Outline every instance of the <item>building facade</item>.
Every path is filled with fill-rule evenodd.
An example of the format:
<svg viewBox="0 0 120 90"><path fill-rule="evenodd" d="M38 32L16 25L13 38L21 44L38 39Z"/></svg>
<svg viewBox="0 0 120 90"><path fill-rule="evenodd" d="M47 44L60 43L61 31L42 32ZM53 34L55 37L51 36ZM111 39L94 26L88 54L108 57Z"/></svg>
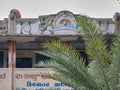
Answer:
<svg viewBox="0 0 120 90"><path fill-rule="evenodd" d="M71 45L78 50L82 50L84 49L84 45L83 41L81 37L81 32L79 27L77 21L80 16L81 15L75 14L71 13L73 12L67 11L61 11L56 14L46 15L40 16L37 18L21 18L21 15L19 11L15 9L13 9L12 11L11 9L9 16L3 20L0 20L0 89L3 90L49 90L54 87L58 90L70 90L70 88L60 82L49 79L47 79L43 77L37 76L40 72L45 72L47 71L52 73L53 72L51 69L47 68L40 67L36 67L36 64L45 58L47 59L47 57L40 55L37 54L33 51L38 50L42 50L43 46L46 41L55 40L59 40L64 42L64 41ZM114 17L112 18L95 18L95 20L97 24L100 31L101 32L109 37L113 37L119 28L119 21L120 17L119 13L115 13ZM81 55L85 57L85 52L80 52ZM8 86L5 85L7 84Z"/></svg>

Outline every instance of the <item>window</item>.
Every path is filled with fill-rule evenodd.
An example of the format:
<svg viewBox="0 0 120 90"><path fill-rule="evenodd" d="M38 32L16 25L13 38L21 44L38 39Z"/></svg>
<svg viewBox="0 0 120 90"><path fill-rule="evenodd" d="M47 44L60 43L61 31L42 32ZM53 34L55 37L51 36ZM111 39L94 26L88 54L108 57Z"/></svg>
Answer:
<svg viewBox="0 0 120 90"><path fill-rule="evenodd" d="M50 60L50 58L40 54L36 54L36 64L40 63L41 62L45 62ZM45 68L45 66L37 66L37 68Z"/></svg>
<svg viewBox="0 0 120 90"><path fill-rule="evenodd" d="M3 68L3 52L0 52L0 68Z"/></svg>
<svg viewBox="0 0 120 90"><path fill-rule="evenodd" d="M32 68L32 58L16 58L16 68Z"/></svg>

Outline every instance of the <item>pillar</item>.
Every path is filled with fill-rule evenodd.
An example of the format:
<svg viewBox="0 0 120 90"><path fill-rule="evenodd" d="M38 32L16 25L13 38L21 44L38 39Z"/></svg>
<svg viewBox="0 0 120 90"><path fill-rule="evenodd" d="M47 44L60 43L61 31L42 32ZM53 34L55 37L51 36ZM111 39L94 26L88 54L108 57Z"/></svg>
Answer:
<svg viewBox="0 0 120 90"><path fill-rule="evenodd" d="M9 40L8 43L8 48L9 46L8 51L8 68L15 68L16 66L16 42L11 40Z"/></svg>
<svg viewBox="0 0 120 90"><path fill-rule="evenodd" d="M14 83L13 85L14 81L14 69L16 66L16 42L11 40L9 40L8 43L8 68L10 68L11 72L12 73L8 76L11 77L10 83L11 81L11 86L10 90L14 90Z"/></svg>

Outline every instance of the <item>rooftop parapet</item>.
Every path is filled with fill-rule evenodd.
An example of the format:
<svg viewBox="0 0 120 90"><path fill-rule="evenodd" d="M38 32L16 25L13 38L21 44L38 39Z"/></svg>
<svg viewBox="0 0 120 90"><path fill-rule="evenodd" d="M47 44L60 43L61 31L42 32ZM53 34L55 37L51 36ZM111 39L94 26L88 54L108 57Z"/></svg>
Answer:
<svg viewBox="0 0 120 90"><path fill-rule="evenodd" d="M0 21L0 34L3 34L2 30L3 32L4 30L4 34L9 35L79 35L80 33L80 28L79 30L77 19L81 16L78 14L73 14L72 12L68 11L60 11L59 13L55 14L39 16L38 18L21 18L21 15L19 11L15 9L13 9L12 11L11 9L9 16L7 20L4 20ZM100 31L104 34L114 34L115 30L115 26L113 20L112 22L112 18L95 18L97 24Z"/></svg>

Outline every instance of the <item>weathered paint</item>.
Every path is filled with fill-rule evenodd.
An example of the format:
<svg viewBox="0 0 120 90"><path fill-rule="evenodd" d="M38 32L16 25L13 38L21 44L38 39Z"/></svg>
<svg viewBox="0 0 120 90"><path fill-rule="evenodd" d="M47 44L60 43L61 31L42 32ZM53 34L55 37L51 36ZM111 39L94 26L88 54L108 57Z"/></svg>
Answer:
<svg viewBox="0 0 120 90"><path fill-rule="evenodd" d="M13 70L15 69L12 69L16 67L16 42L11 40L10 40L8 42L8 48L9 46L8 53L8 68L10 68L11 73L9 75L11 80L10 81L10 87L11 85L10 90L13 90L14 85L13 82L14 84L14 79L13 75L14 71Z"/></svg>
<svg viewBox="0 0 120 90"><path fill-rule="evenodd" d="M12 40L8 41L8 68L12 68L12 65L13 55L12 51L13 53L12 49L13 51L12 45L12 41L10 41Z"/></svg>
<svg viewBox="0 0 120 90"><path fill-rule="evenodd" d="M8 48L9 46L8 53L8 68L13 68L11 67L15 68L16 66L16 42L11 40L9 41L8 42Z"/></svg>
<svg viewBox="0 0 120 90"><path fill-rule="evenodd" d="M15 68L16 66L16 43L17 42L13 41L13 46L12 44L13 48L13 60L12 67Z"/></svg>

